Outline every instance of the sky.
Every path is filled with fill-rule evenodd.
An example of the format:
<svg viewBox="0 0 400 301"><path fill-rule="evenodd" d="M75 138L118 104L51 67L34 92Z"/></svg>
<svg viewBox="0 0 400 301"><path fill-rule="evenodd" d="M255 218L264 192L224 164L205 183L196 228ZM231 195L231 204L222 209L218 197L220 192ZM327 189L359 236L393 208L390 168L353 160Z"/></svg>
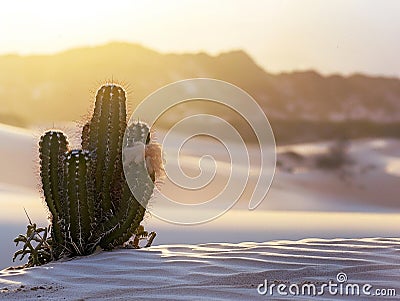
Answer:
<svg viewBox="0 0 400 301"><path fill-rule="evenodd" d="M52 53L79 46L93 46L113 41L122 41L138 43L162 52L207 52L214 55L234 49L243 49L253 57L258 64L268 71L273 73L297 70L313 69L325 74L339 73L344 74L359 73L400 77L400 1L394 0L278 0L274 1L250 0L165 0L125 1L121 0L105 1L87 1L20 0L3 2L0 11L0 54L16 53L21 54L33 54Z"/></svg>

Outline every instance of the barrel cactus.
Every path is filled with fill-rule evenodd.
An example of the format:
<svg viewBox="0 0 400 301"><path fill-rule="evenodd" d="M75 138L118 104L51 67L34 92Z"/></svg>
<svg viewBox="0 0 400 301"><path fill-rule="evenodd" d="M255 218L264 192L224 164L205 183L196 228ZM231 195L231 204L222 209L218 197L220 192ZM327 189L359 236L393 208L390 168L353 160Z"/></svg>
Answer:
<svg viewBox="0 0 400 301"><path fill-rule="evenodd" d="M41 138L39 143L40 165L40 174L44 199L50 212L51 226L51 243L53 258L57 259L64 256L87 255L93 253L96 248L111 249L129 240L138 228L144 216L147 203L152 195L156 178L155 171L162 169L162 166L142 168L147 165L145 155L138 160L134 160L129 176L137 177L136 183L141 186L139 196L140 202L136 199L138 195L133 195L127 183L123 169L122 146L142 145L146 148L152 149L152 155L160 160L161 152L160 146L150 140L150 129L145 123L135 122L127 127L126 102L126 93L121 86L114 84L105 84L97 91L93 115L89 121L84 125L82 130L81 149L70 149L67 137L60 131L48 131ZM163 161L157 160L158 164Z"/></svg>

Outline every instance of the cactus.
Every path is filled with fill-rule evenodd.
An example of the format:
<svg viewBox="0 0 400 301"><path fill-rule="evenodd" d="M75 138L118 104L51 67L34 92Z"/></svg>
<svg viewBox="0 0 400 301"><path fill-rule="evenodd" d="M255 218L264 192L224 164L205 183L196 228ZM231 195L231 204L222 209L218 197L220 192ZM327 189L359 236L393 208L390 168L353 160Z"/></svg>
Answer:
<svg viewBox="0 0 400 301"><path fill-rule="evenodd" d="M140 188L138 194L133 195L125 179L122 164L122 150L123 142L127 146L142 144L144 147L150 143L150 130L146 124L139 122L133 123L127 129L126 112L126 97L123 88L114 84L105 84L98 90L95 101L94 113L88 123L83 126L81 150L70 150L66 136L62 132L54 131L48 131L41 138L39 145L42 187L45 201L51 216L51 243L53 258L57 259L66 255L70 256L91 254L99 246L104 249L110 249L125 242L133 235L143 219L147 203L153 192L155 178L153 174L148 174L145 169L145 157L135 161L130 165L136 170L130 170L128 175L138 178L134 181ZM127 135L124 141L124 134L126 129ZM140 197L140 203L135 197Z"/></svg>

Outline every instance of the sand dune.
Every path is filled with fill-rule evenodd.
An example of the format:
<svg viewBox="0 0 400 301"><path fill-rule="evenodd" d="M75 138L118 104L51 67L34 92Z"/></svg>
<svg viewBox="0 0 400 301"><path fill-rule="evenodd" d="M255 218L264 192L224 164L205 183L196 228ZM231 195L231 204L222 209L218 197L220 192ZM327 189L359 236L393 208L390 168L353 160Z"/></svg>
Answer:
<svg viewBox="0 0 400 301"><path fill-rule="evenodd" d="M313 169L308 166L291 166L292 162L284 153L290 151L298 153L307 159L317 153L323 152L327 147L328 143L301 144L278 148L278 156L291 171L289 172L281 168L277 170L273 184L267 197L261 205L260 209L271 210L329 211L385 212L399 211L398 192L399 171L400 161L398 155L400 148L400 141L388 139L365 139L351 142L350 153L355 162L350 168L350 177L343 179L336 171L326 171ZM38 157L37 152L38 134L0 124L0 139L7 142L0 145L0 165L2 169L0 176L0 193L11 191L23 192L29 190L37 195L38 191ZM220 192L226 184L229 168L225 149L221 150L221 145L206 143L199 139L183 149L183 155L181 159L182 169L188 174L192 176L199 174L199 158L207 153L215 156L218 174L209 185L200 191L180 189L169 181L163 185L162 192L168 196L173 196L175 201L183 203L196 202L201 202L212 197ZM247 209L247 204L258 178L258 163L259 149L251 146L247 148L252 162L249 180L236 208ZM246 178L247 166L236 166L233 183L238 183ZM77 145L76 138L69 125L61 127L67 129L73 145ZM169 160L166 164L176 164L176 161ZM163 138L163 133L158 133L159 138ZM164 149L165 153L169 153L168 149Z"/></svg>
<svg viewBox="0 0 400 301"><path fill-rule="evenodd" d="M0 148L0 164L1 168L0 177L0 192L2 185L8 184L16 186L21 186L22 189L26 188L31 189L35 187L37 178L34 173L35 160L34 153L34 140L31 132L18 128L0 124L0 138L2 142Z"/></svg>
<svg viewBox="0 0 400 301"><path fill-rule="evenodd" d="M398 195L400 191L398 185L400 178L400 163L399 159L400 147L400 140L390 139L359 139L350 142L347 155L350 161L341 168L335 169L322 169L315 166L315 157L327 152L333 143L321 143L290 145L278 149L278 156L282 165L275 178L275 190L271 189L270 198L280 199L285 186L299 195L310 200L310 204L320 209L322 204L327 211L366 211L375 212L392 211L399 212L400 206ZM301 204L303 210L314 210L307 204ZM286 204L293 209L299 206Z"/></svg>
<svg viewBox="0 0 400 301"><path fill-rule="evenodd" d="M285 299L276 289L266 295L260 295L257 290L260 283L265 285L259 288L262 294L267 280L268 289L271 283L291 285L297 285L301 290L304 283L315 284L317 295L323 283L341 284L336 277L347 277L347 281L342 282L344 289L346 284L361 286L371 284L370 290L361 291L359 296L345 296L340 296L340 291L335 295L330 294L327 288L323 295L311 297L305 289L306 295L296 297L307 301L313 298L328 300L336 300L341 298L362 300L377 298L378 289L393 289L400 295L400 239L370 238L372 239L337 239L333 240L311 239L296 241L276 241L261 243L246 242L238 244L216 243L193 245L167 245L138 250L121 249L110 252L102 252L83 258L78 258L23 270L2 270L0 276L1 298L9 300L37 300L39 295L44 300L60 300L64 297L71 300L246 300ZM385 300L394 300L385 296Z"/></svg>
<svg viewBox="0 0 400 301"><path fill-rule="evenodd" d="M278 160L281 165L276 170L273 183L267 196L258 209L265 210L284 210L346 212L399 212L400 204L398 200L399 166L400 140L392 139L360 139L350 141L348 153L351 162L340 169L324 169L316 167L312 162L316 157L329 151L333 141L282 146L277 148ZM229 159L224 148L216 142L203 141L198 139L183 147L181 153L181 161L184 172L192 177L200 175L200 158L206 154L212 154L216 158L217 174L210 183L201 192L183 189L167 180L162 188L162 192L169 197L173 196L175 201L183 203L196 203L210 199L219 193L227 183L229 175ZM248 149L251 164L250 174L246 187L235 208L240 209L247 209L248 203L258 179L259 165L259 149L250 145ZM233 176L235 183L241 183L246 176L247 169L246 163L236 164ZM288 153L297 154L301 159L296 161ZM167 160L167 165L176 164L173 160ZM231 198L234 199L236 195L232 192ZM162 138L162 133L158 134Z"/></svg>

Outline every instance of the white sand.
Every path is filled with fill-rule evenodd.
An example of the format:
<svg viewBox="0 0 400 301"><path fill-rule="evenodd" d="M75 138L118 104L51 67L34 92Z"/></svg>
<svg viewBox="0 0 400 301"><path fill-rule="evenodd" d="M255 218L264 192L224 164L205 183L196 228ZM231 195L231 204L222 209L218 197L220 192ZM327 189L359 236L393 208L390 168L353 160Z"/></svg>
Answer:
<svg viewBox="0 0 400 301"><path fill-rule="evenodd" d="M350 154L355 163L350 168L350 175L344 180L339 172L318 170L310 168L307 163L308 158L326 149L327 143L309 144L301 144L278 148L278 156L292 171L288 172L283 168L278 168L271 188L266 198L258 209L269 210L327 211L370 212L400 212L400 206L398 201L400 173L400 140L386 139L365 139L351 142ZM38 199L38 166L37 145L39 137L37 130L34 133L0 124L0 139L7 142L0 145L0 200L7 200L11 191L33 195ZM225 150L217 143L211 144L196 140L182 149L182 169L188 174L192 176L199 174L199 158L206 154L215 155L217 160L218 173L210 185L201 190L186 190L180 189L167 180L162 187L162 192L180 203L201 202L217 194L225 187L229 166ZM247 209L248 201L257 181L258 171L257 166L259 152L257 148L249 147L249 155L252 162L250 176L245 190L235 209ZM306 166L297 166L286 156L281 154L287 151L294 151L306 157ZM44 215L42 207L27 206L35 216ZM234 174L234 181L241 181L245 176L241 172ZM68 131L75 146L76 138L71 129L64 126ZM3 213L6 219L11 215L7 212L0 212L0 220ZM16 204L20 207L25 206L25 202L21 201ZM246 165L240 171L247 173ZM166 164L176 164L171 161ZM160 140L163 133L159 133ZM164 152L169 153L168 148ZM1 196L7 192L7 196ZM153 202L158 203L156 198Z"/></svg>
<svg viewBox="0 0 400 301"><path fill-rule="evenodd" d="M0 124L0 137L1 141L0 148L0 164L1 168L0 177L0 191L2 190L2 186L7 185L12 185L19 186L25 189L31 189L35 187L36 181L36 177L34 173L35 159L33 155L34 154L35 144L32 133L28 131L18 128Z"/></svg>
<svg viewBox="0 0 400 301"><path fill-rule="evenodd" d="M315 167L315 157L322 153L326 152L330 145L329 143L319 143L292 145L278 148L278 156L283 166L276 175L275 181L280 183L283 191L284 185L304 197L315 200L318 208L323 203L328 206L324 209L342 211L370 211L381 212L383 208L387 210L400 212L400 205L398 197L400 190L398 184L400 180L400 140L392 139L359 139L351 142L348 152L349 159L353 162L337 170L326 170ZM288 152L294 152L302 156L303 160L296 160L288 156ZM282 191L272 189L270 196L276 199ZM301 209L313 210L307 206Z"/></svg>
<svg viewBox="0 0 400 301"><path fill-rule="evenodd" d="M313 239L297 241L275 241L264 243L254 243L250 242L237 244L166 245L137 250L122 249L109 252L102 252L89 256L23 270L0 271L0 298L7 300L85 300L260 300L271 299L270 295L258 295L257 286L266 280L271 282L301 285L305 282L313 283L318 290L322 284L331 281L339 285L336 277L339 272L346 273L348 281L343 284L371 285L370 293L375 295L376 289L395 289L400 297L400 239L374 239L329 240ZM341 296L332 296L326 291L324 295L315 297L308 296L296 297L307 301L313 298L338 300ZM361 291L362 296L347 296L345 300L356 299L361 300L368 299ZM275 289L272 300L278 300L280 296ZM370 296L371 300L378 300L376 296ZM383 300L394 300L387 297Z"/></svg>

